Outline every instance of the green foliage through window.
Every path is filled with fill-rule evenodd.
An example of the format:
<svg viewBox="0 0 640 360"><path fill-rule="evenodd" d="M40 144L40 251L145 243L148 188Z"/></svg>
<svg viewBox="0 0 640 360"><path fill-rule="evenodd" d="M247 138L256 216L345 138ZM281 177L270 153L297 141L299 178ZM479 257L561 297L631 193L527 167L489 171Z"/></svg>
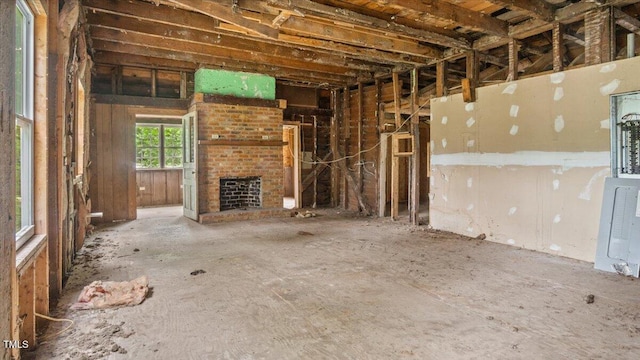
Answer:
<svg viewBox="0 0 640 360"><path fill-rule="evenodd" d="M136 167L149 169L158 168L177 168L182 167L182 127L174 125L152 125L140 124L136 126Z"/></svg>

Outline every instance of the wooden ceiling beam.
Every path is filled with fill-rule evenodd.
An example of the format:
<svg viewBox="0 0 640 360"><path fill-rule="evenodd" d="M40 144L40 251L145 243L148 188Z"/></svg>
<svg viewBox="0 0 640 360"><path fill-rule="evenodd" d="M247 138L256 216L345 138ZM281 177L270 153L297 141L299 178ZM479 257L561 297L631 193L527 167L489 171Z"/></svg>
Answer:
<svg viewBox="0 0 640 360"><path fill-rule="evenodd" d="M416 23L409 26L362 14L346 9L338 8L322 4L307 0L269 0L261 2L257 2L253 0L239 0L238 3L241 8L253 10L257 12L265 11L265 7L271 7L281 10L297 11L305 16L312 16L318 18L333 19L350 24L369 28L391 34L409 37L421 41L447 47L451 47L470 48L471 44L462 34L454 33L447 35L432 31L416 28Z"/></svg>
<svg viewBox="0 0 640 360"><path fill-rule="evenodd" d="M194 64L191 69L196 69L202 67L261 73L276 77L280 79L320 83L329 83L333 85L341 85L357 83L358 76L362 78L372 75L357 72L345 74L339 74L276 66L266 64L227 59L209 55L180 53L175 52L169 53L163 50L150 48L140 45L122 44L110 41L94 40L97 64L105 64L148 67L154 64ZM151 59L148 64L143 61L147 58ZM146 55L136 55L134 54L146 53Z"/></svg>
<svg viewBox="0 0 640 360"><path fill-rule="evenodd" d="M175 18L188 22L191 27L185 27L179 23L174 24L169 22L170 18L165 11L166 7L162 6L149 8L144 13L144 17L135 17L126 9L116 7L113 3L106 3L104 7L98 7L93 0L93 5L87 15L90 24L100 24L106 27L117 28L123 28L140 32L152 33L160 36L180 34L184 39L197 42L209 42L214 41L218 44L224 42L233 47L239 47L243 45L245 49L249 48L253 50L262 49L269 54L287 46L295 55L304 55L307 59L322 57L333 57L340 56L336 53L343 53L349 58L357 59L373 63L392 64L400 62L415 64L425 63L425 58L404 54L391 53L374 49L351 46L328 41L280 34L279 41L265 39L260 41L233 32L222 30L226 26L217 27L208 17L203 23L202 19L203 15L180 9L171 9L175 14ZM189 14L195 18L190 22Z"/></svg>
<svg viewBox="0 0 640 360"><path fill-rule="evenodd" d="M118 30L96 27L92 27L91 31L93 39L143 46L143 47L164 50L168 55L163 57L172 58L172 55L176 55L181 53L190 54L196 54L208 56L214 55L218 58L268 64L275 66L283 66L289 68L305 69L309 71L317 71L344 75L348 74L353 75L360 71L364 71L371 72L376 70L368 67L352 67L336 64L322 64L309 61L272 56L262 53L223 48L218 46L187 42L172 38L162 38L150 35L132 32L124 33ZM149 55L144 52L137 54L144 55Z"/></svg>
<svg viewBox="0 0 640 360"><path fill-rule="evenodd" d="M254 52L262 52L270 56L276 56L285 58L324 64L336 64L342 66L364 68L375 64L375 59L367 59L369 63L347 59L334 53L313 51L297 49L293 47L274 44L218 33L213 33L192 29L186 29L173 25L152 23L145 20L129 21L113 14L99 13L88 13L87 17L93 28L99 28L122 29L128 32L133 32L151 35L159 37L158 41L163 38L176 39L199 44L216 46L234 50Z"/></svg>
<svg viewBox="0 0 640 360"><path fill-rule="evenodd" d="M481 32L493 35L504 36L508 36L508 23L486 14L468 9L445 1L431 0L373 0L378 4L386 6L391 6L400 10L407 9L424 14L422 19L436 18L450 22L452 27L460 26Z"/></svg>
<svg viewBox="0 0 640 360"><path fill-rule="evenodd" d="M198 12L224 22L232 24L240 27L251 33L270 38L275 39L277 38L279 31L272 27L255 22L242 16L239 12L235 12L233 7L218 4L210 1L194 0L168 0L169 2L183 7L195 12Z"/></svg>
<svg viewBox="0 0 640 360"><path fill-rule="evenodd" d="M515 11L520 11L531 17L549 22L553 22L555 18L555 7L551 4L544 0L488 0L490 3L502 6Z"/></svg>
<svg viewBox="0 0 640 360"><path fill-rule="evenodd" d="M198 63L193 61L186 61L149 56L148 55L128 54L124 57L122 52L116 52L99 50L94 52L94 56L97 65L102 64L121 65L134 67L149 68L149 67L160 70L181 71L193 71L198 67Z"/></svg>
<svg viewBox="0 0 640 360"><path fill-rule="evenodd" d="M616 23L620 26L633 33L640 35L640 20L637 19L629 15L621 10L616 8L614 11L614 15Z"/></svg>
<svg viewBox="0 0 640 360"><path fill-rule="evenodd" d="M419 41L405 38L385 35L378 32L355 27L348 28L336 25L332 22L309 18L291 17L279 27L282 32L291 35L310 37L317 38L329 41L372 49L383 49L388 52L393 52L400 53L427 58L425 62L429 59L436 59L442 56L442 51L432 46L422 45ZM260 17L266 22L272 22L270 15L256 15L256 17Z"/></svg>
<svg viewBox="0 0 640 360"><path fill-rule="evenodd" d="M596 2L583 0L582 2L573 3L561 8L556 9L554 17L556 21L565 24L583 20L586 13L591 10L605 6L624 6L640 2L640 0L609 0L603 4ZM509 27L509 36L518 39L522 39L539 34L543 32L552 30L553 24L540 19L532 19L516 25ZM472 47L477 50L487 50L508 44L508 39L497 36L488 35L476 40ZM452 51L445 53L444 57L458 55L461 51Z"/></svg>

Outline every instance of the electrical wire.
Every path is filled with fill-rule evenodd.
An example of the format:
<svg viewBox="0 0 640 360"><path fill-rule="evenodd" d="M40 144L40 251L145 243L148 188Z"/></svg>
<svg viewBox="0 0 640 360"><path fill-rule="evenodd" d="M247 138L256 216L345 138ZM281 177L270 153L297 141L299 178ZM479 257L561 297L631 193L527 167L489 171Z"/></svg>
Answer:
<svg viewBox="0 0 640 360"><path fill-rule="evenodd" d="M312 165L323 164L327 164L327 165L341 161L354 158L360 155L371 151L377 148L381 144L382 140L379 140L375 145L367 149L358 152L354 154L345 156L341 158L325 161L306 161L301 158L299 162ZM397 129L392 132L387 134L394 134L400 132L403 126L408 122L422 110L427 104L427 102L419 106L417 110L408 117ZM290 152L293 157L295 157L290 147L288 147ZM355 164L361 166L363 164Z"/></svg>
<svg viewBox="0 0 640 360"><path fill-rule="evenodd" d="M70 319L59 319L47 316L47 315L40 314L35 312L35 316L56 322L68 322L69 324L67 327L53 334L49 334L48 336L44 336L41 340L44 341L55 337L67 331L74 325L74 321Z"/></svg>

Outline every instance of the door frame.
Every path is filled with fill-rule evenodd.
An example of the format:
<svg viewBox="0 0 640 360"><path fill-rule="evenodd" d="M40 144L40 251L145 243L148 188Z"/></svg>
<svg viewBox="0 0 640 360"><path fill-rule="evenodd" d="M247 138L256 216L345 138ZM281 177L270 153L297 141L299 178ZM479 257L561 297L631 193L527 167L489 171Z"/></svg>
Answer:
<svg viewBox="0 0 640 360"><path fill-rule="evenodd" d="M183 135L183 216L193 220L198 221L199 213L198 190L198 131L197 112L193 111L186 114L182 117ZM192 180L189 177L190 175L194 175ZM186 160L194 159L190 162ZM190 202L192 206L188 206ZM193 180L193 185L190 184Z"/></svg>

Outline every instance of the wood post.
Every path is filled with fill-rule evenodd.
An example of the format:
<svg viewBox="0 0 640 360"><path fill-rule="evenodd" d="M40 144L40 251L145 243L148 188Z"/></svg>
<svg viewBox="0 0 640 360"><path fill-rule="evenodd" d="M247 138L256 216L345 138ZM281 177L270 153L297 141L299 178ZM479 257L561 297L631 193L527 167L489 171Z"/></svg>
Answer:
<svg viewBox="0 0 640 360"><path fill-rule="evenodd" d="M615 26L615 22L612 18L613 14L611 7L602 7L590 11L586 13L585 18L585 65L591 65L598 64L610 61L615 58L615 38L614 40L615 30L611 28Z"/></svg>
<svg viewBox="0 0 640 360"><path fill-rule="evenodd" d="M357 177L358 187L362 194L363 188L363 168L362 161L363 123L363 85L360 81L358 84L358 106L357 133L357 157L356 155L357 162Z"/></svg>
<svg viewBox="0 0 640 360"><path fill-rule="evenodd" d="M463 100L466 102L474 102L476 99L476 89L478 82L478 58L477 51L471 50L467 51L466 60L466 78L462 80Z"/></svg>
<svg viewBox="0 0 640 360"><path fill-rule="evenodd" d="M436 63L436 96L439 97L446 96L448 92L447 82L448 62L445 60L441 60Z"/></svg>
<svg viewBox="0 0 640 360"><path fill-rule="evenodd" d="M410 215L410 220L413 225L419 225L420 184L420 146L418 106L418 74L419 70L415 67L411 73L411 115L411 133L413 136L413 155L411 156L410 177L410 207L409 211Z"/></svg>
<svg viewBox="0 0 640 360"><path fill-rule="evenodd" d="M391 217L393 220L397 220L399 212L399 163L400 159L394 155L392 150L391 169ZM396 131L400 130L403 121L402 120L400 108L401 99L399 75L395 70L392 75L394 100L394 105L395 125ZM395 144L391 145L395 147Z"/></svg>
<svg viewBox="0 0 640 360"><path fill-rule="evenodd" d="M347 144L350 134L350 91L348 87L344 87L343 90L342 119L343 141L339 146L339 150L337 154L338 158L342 158L342 154L346 154ZM348 173L346 170L346 166L341 166L346 160L336 163L339 165L342 172L342 177L340 186L341 190L341 204L345 209L347 206L347 198L348 200L347 191L348 193L347 180Z"/></svg>
<svg viewBox="0 0 640 360"><path fill-rule="evenodd" d="M553 61L553 72L559 72L564 70L564 57L565 53L564 38L563 39L564 31L564 24L558 22L554 22L552 31Z"/></svg>
<svg viewBox="0 0 640 360"><path fill-rule="evenodd" d="M151 72L151 97L156 97L157 95L157 71L156 69L152 69Z"/></svg>
<svg viewBox="0 0 640 360"><path fill-rule="evenodd" d="M331 107L333 115L330 120L330 148L334 159L337 158L338 150L338 91L334 88L331 92ZM338 198L340 193L339 182L339 170L335 163L331 167L331 199L330 201L331 207L337 207L338 203Z"/></svg>
<svg viewBox="0 0 640 360"><path fill-rule="evenodd" d="M514 81L518 79L518 69L519 59L518 55L519 49L519 45L517 40L511 37L508 44L509 66L509 71L507 81Z"/></svg>
<svg viewBox="0 0 640 360"><path fill-rule="evenodd" d="M312 116L313 122L313 129L312 133L313 139L313 144L312 161L314 164L314 168L318 168L319 164L317 164L318 156L317 157L318 145L318 141L317 136L318 138L317 123L317 116ZM313 177L313 195L312 208L316 208L317 206L318 179L320 172L315 172L315 175Z"/></svg>
<svg viewBox="0 0 640 360"><path fill-rule="evenodd" d="M399 74L394 71L392 75L393 87L394 100L394 104L395 124L396 130L399 130L402 124L401 112L400 107L401 109L401 91L399 78Z"/></svg>
<svg viewBox="0 0 640 360"><path fill-rule="evenodd" d="M0 54L0 104L0 168L5 170L0 172L0 294L0 340L10 340L15 339L14 331L15 327L15 302L12 296L16 291L13 287L15 283L15 196L16 192L15 183L15 116L14 112L15 100L15 44L15 17L16 9L15 0L0 1L0 45L3 50ZM0 354L0 359L7 360L11 358L10 350L1 349Z"/></svg>

